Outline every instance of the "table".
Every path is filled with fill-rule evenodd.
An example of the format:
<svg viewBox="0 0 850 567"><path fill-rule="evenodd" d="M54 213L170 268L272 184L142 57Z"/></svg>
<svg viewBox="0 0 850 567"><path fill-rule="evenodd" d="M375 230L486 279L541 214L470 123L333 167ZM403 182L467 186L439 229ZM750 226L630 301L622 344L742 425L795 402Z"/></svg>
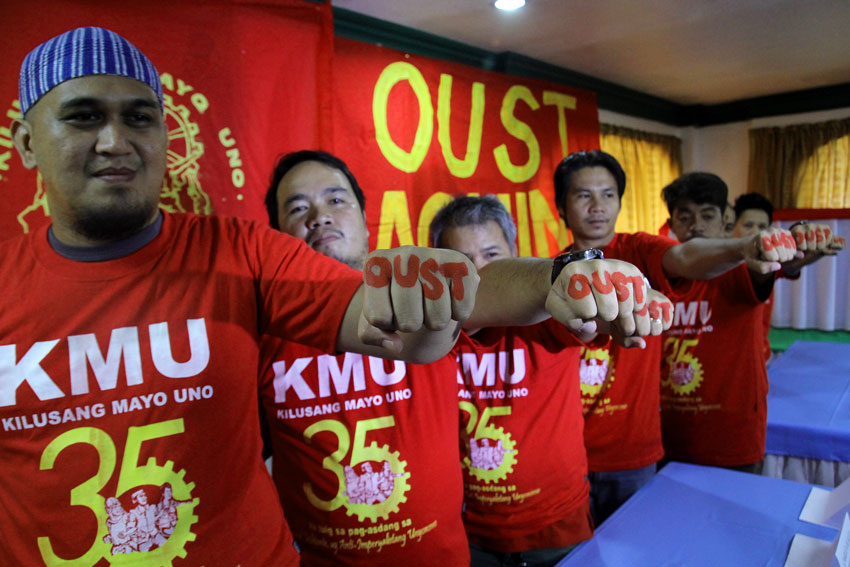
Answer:
<svg viewBox="0 0 850 567"><path fill-rule="evenodd" d="M795 532L831 542L837 534L836 530L803 522L797 519L812 487L808 484L723 469L671 462L597 529L593 538L583 543L559 563L557 567L758 567L783 567Z"/></svg>
<svg viewBox="0 0 850 567"><path fill-rule="evenodd" d="M765 475L834 487L850 476L850 382L850 344L814 342L796 342L770 365L768 372L770 389L767 400L768 412L766 444Z"/></svg>

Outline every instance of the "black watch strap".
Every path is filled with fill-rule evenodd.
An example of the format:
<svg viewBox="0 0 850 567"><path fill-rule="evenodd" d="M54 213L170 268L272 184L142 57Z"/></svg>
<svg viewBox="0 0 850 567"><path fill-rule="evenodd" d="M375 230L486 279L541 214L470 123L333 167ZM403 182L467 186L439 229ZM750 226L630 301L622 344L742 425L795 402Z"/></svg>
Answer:
<svg viewBox="0 0 850 567"><path fill-rule="evenodd" d="M552 275L551 281L553 284L565 266L571 262L596 259L604 259L604 253L599 249L592 248L584 250L569 252L558 256L553 260Z"/></svg>

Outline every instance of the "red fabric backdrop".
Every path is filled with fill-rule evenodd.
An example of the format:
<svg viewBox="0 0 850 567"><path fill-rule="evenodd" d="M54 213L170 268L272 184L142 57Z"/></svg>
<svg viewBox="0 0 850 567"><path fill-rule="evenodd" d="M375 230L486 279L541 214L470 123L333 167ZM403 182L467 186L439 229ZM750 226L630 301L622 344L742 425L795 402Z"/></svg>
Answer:
<svg viewBox="0 0 850 567"><path fill-rule="evenodd" d="M14 236L46 222L48 210L36 172L25 170L11 143L8 125L18 112L17 79L23 56L39 43L76 26L95 25L109 28L127 37L153 60L163 78L170 134L169 173L162 194L162 208L267 220L262 200L275 157L284 152L308 148L328 149L346 161L365 189L372 246L385 247L411 243L426 244L427 227L435 211L452 195L463 193L497 193L517 219L519 254L549 256L568 242L568 234L559 221L553 203L552 170L567 152L599 147L596 99L592 92L487 71L333 37L331 5L294 0L149 0L139 3L104 0L35 0L0 5L0 18L7 23L1 62L0 104L6 107L0 130L0 239Z"/></svg>
<svg viewBox="0 0 850 567"><path fill-rule="evenodd" d="M570 151L599 148L599 127L595 93L554 84L490 72L336 37L333 64L334 153L347 162L365 191L371 244L380 248L404 244L427 245L427 228L436 210L457 193L497 193L515 217L519 229L518 244L520 255L550 256L569 241L554 205L552 174L556 165Z"/></svg>
<svg viewBox="0 0 850 567"><path fill-rule="evenodd" d="M0 106L0 238L11 237L46 222L46 206L36 174L24 168L10 141L9 123L19 113L17 83L22 58L39 43L77 26L98 25L122 34L150 57L162 75L170 133L169 174L161 197L164 209L223 214L267 220L262 200L274 158L282 152L330 144L324 137L331 127L321 122L330 116L329 78L333 44L331 7L297 0L146 0L142 2L103 0L30 0L0 3L0 21L4 22L2 57L0 61Z"/></svg>

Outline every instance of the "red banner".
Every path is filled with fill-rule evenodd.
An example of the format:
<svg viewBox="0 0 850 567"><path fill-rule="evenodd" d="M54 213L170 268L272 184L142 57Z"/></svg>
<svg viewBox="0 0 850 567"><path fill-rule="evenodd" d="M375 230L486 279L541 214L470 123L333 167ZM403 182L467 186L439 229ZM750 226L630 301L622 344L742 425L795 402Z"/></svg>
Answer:
<svg viewBox="0 0 850 567"><path fill-rule="evenodd" d="M371 246L382 248L407 244L427 245L427 230L434 213L454 195L495 193L513 214L519 228L518 245L520 255L550 256L570 241L554 205L553 170L568 152L599 147L598 113L594 93L560 85L505 75L404 53L351 40L336 38L333 65L334 153L346 161L364 189Z"/></svg>
<svg viewBox="0 0 850 567"><path fill-rule="evenodd" d="M162 77L170 137L168 179L164 182L161 203L166 210L212 213L267 220L263 199L274 159L280 153L308 147L328 146L330 126L321 123L330 116L329 80L333 41L331 5L294 0L215 0L120 2L109 0L31 0L1 3L0 21L4 22L3 56L0 60L0 104L5 107L0 132L0 239L14 236L46 222L47 206L40 180L33 171L25 170L11 143L9 125L13 117L20 116L17 91L20 66L25 55L39 43L78 26L100 26L118 32L144 52L156 65Z"/></svg>

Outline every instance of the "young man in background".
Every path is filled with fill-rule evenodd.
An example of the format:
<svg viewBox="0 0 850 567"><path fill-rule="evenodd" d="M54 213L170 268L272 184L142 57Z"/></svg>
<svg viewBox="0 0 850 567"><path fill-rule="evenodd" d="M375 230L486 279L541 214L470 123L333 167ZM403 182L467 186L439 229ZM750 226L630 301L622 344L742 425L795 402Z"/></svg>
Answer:
<svg viewBox="0 0 850 567"><path fill-rule="evenodd" d="M666 459L759 472L763 458L766 424L767 375L764 355L764 303L770 295L776 273L785 265L793 265L802 255L796 248L814 253L833 253L844 246L839 240L824 237L822 227L812 227L808 230L797 227L793 233L761 231L754 235L770 265L743 264L716 279L674 287L676 314L673 326L664 335L662 370L662 424ZM727 185L715 174L697 172L683 175L665 188L662 193L669 210L671 228L683 243L719 237L723 230L722 217L728 194ZM731 241L752 239L747 236Z"/></svg>

